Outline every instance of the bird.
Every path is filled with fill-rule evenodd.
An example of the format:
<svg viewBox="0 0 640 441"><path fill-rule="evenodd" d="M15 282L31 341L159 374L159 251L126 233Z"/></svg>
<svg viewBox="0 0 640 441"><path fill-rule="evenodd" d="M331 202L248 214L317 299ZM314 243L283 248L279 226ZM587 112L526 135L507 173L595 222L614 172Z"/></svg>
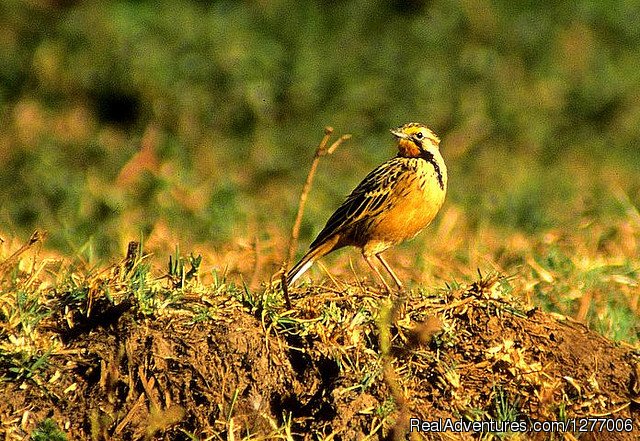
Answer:
<svg viewBox="0 0 640 441"><path fill-rule="evenodd" d="M414 237L433 221L444 202L448 182L447 169L439 148L441 139L430 129L421 123L408 123L390 131L396 140L397 155L376 167L360 182L328 220L303 257L287 272L285 281L288 288L320 258L343 247L352 246L360 249L366 262L378 277L388 292L393 292L376 264L374 257L382 265L399 289L403 291L403 284L381 254L391 247Z"/></svg>

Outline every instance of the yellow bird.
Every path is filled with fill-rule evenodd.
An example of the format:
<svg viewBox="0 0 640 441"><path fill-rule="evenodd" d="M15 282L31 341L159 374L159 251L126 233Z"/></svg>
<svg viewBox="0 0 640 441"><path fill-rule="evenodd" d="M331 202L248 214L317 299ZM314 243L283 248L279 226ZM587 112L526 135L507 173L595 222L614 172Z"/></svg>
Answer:
<svg viewBox="0 0 640 441"><path fill-rule="evenodd" d="M409 123L391 131L397 141L398 155L383 163L367 175L329 219L302 259L286 274L287 287L295 282L315 261L333 251L346 246L354 246L360 248L365 259L390 293L390 288L375 263L373 257L377 258L401 290L402 283L382 256L383 252L392 246L414 237L432 222L444 202L447 186L447 169L439 150L440 139L427 126L417 123Z"/></svg>

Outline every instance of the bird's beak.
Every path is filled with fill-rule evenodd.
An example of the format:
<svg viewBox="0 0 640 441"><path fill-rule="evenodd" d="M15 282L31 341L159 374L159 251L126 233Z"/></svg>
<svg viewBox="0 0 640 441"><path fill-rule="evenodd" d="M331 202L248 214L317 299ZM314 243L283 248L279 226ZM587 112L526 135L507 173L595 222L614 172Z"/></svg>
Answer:
<svg viewBox="0 0 640 441"><path fill-rule="evenodd" d="M393 135L399 139L407 139L408 137L408 135L400 131L398 130L400 129L391 129L390 131Z"/></svg>

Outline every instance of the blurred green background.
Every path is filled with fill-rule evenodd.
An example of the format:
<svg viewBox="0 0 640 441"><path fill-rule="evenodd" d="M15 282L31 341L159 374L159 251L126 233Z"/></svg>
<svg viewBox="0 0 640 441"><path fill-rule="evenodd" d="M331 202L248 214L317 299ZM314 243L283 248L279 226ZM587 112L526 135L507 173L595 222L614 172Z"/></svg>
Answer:
<svg viewBox="0 0 640 441"><path fill-rule="evenodd" d="M49 231L48 247L69 255L84 253L96 261L122 254L128 240L157 235L186 245L207 243L215 248L239 240L286 235L294 218L299 191L325 124L354 137L320 166L300 238L306 245L346 193L374 166L394 154L388 129L410 121L425 122L443 137L442 150L450 170L449 206L464 214L468 232L487 225L506 234L542 235L552 229L570 231L586 221L609 225L636 217L640 198L640 51L639 2L630 0L520 1L463 0L403 1L145 1L3 0L0 11L0 237L27 237L36 227Z"/></svg>

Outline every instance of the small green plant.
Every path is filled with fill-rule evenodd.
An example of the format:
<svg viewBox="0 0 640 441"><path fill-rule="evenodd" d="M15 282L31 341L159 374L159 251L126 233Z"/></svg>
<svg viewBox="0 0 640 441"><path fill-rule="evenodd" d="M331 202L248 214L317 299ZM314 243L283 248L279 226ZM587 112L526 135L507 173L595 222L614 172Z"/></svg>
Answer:
<svg viewBox="0 0 640 441"><path fill-rule="evenodd" d="M12 378L17 381L22 380L33 379L38 373L46 368L48 364L48 359L50 355L51 351L48 351L41 355L28 355L23 352L15 352L11 354L0 353L0 364L7 364L11 367L7 368L9 373L8 377Z"/></svg>
<svg viewBox="0 0 640 441"><path fill-rule="evenodd" d="M495 405L495 416L497 421L516 421L520 413L518 409L518 404L519 400L517 397L512 403L509 399L509 395L508 392L501 388L497 388L494 405Z"/></svg>
<svg viewBox="0 0 640 441"><path fill-rule="evenodd" d="M168 277L172 280L175 287L184 287L186 282L192 280L198 276L199 269L202 262L202 255L195 256L192 252L188 259L183 258L180 254L178 245L176 247L174 256L169 256L168 271ZM189 270L185 269L187 261L190 266Z"/></svg>
<svg viewBox="0 0 640 441"><path fill-rule="evenodd" d="M205 322L214 320L216 312L217 312L217 308L212 307L196 306L193 311L193 317L191 321L193 323Z"/></svg>
<svg viewBox="0 0 640 441"><path fill-rule="evenodd" d="M493 419L498 423L505 422L516 422L520 416L519 406L519 399L510 400L508 392L501 387L495 387L494 390L495 393L494 400ZM500 431L493 433L498 439L508 439L513 433L509 431Z"/></svg>
<svg viewBox="0 0 640 441"><path fill-rule="evenodd" d="M67 435L59 429L55 421L51 418L48 418L37 425L36 429L32 433L30 439L32 441L67 441Z"/></svg>

